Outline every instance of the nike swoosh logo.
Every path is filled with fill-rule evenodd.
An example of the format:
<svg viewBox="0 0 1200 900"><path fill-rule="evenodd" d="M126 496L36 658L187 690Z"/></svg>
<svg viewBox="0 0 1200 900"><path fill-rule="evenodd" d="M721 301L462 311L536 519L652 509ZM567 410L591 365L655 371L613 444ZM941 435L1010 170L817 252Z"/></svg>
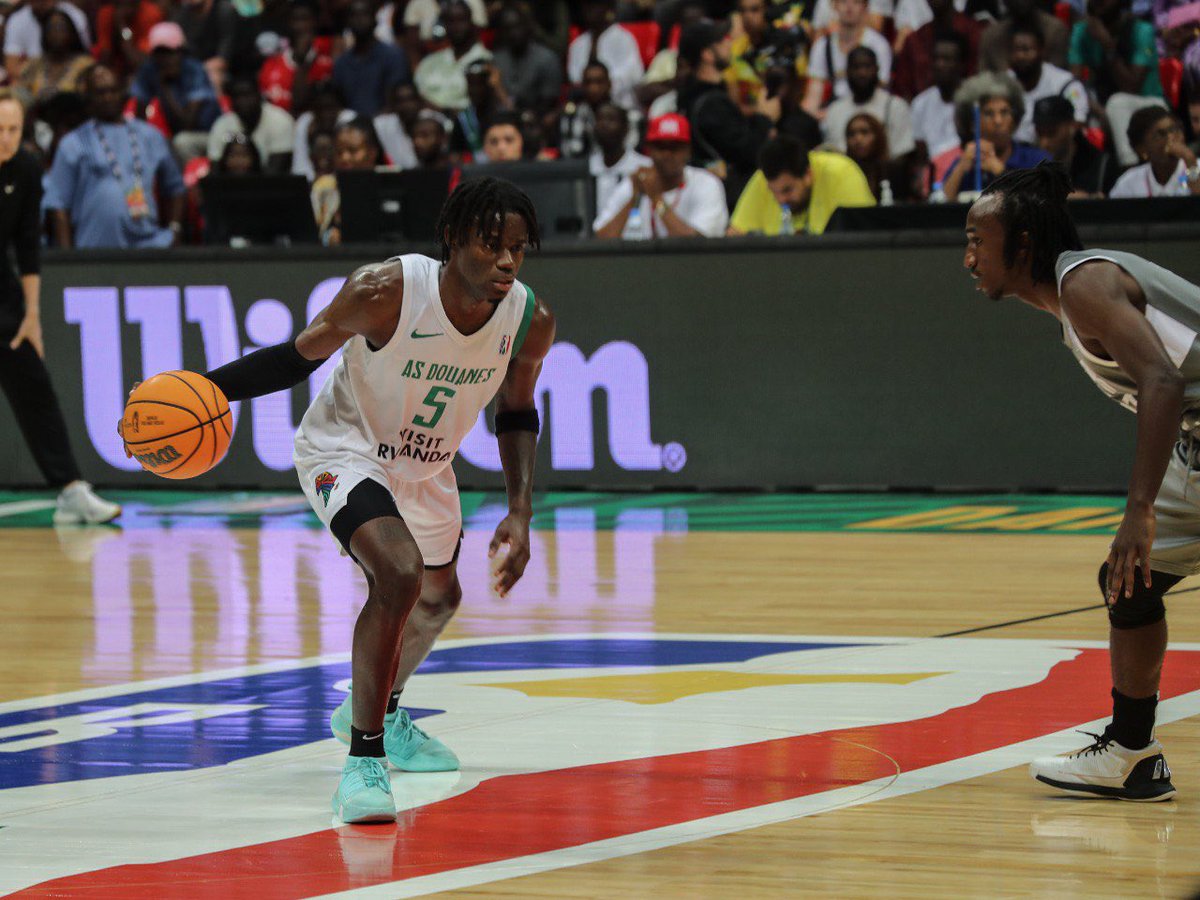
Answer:
<svg viewBox="0 0 1200 900"><path fill-rule="evenodd" d="M420 339L433 337L445 334L442 332L423 334L414 329L411 334L411 339Z"/></svg>

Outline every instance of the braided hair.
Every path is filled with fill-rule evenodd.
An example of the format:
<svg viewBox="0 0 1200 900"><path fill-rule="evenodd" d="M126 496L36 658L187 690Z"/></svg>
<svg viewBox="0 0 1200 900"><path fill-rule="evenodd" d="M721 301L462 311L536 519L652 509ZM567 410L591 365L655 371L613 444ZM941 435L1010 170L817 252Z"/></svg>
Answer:
<svg viewBox="0 0 1200 900"><path fill-rule="evenodd" d="M1000 195L1000 218L1004 228L1004 262L1011 268L1015 263L1022 233L1028 235L1031 258L1031 277L1035 283L1054 282L1056 261L1062 252L1084 248L1068 209L1067 199L1072 189L1069 174L1061 164L1045 160L1034 168L1020 169L1004 173L983 190L981 196Z"/></svg>
<svg viewBox="0 0 1200 900"><path fill-rule="evenodd" d="M484 177L461 183L452 193L443 208L436 227L443 262L449 262L451 244L466 245L475 236L489 242L503 225L508 214L518 214L526 223L529 244L535 248L540 247L540 233L535 210L528 196L510 182L492 177Z"/></svg>

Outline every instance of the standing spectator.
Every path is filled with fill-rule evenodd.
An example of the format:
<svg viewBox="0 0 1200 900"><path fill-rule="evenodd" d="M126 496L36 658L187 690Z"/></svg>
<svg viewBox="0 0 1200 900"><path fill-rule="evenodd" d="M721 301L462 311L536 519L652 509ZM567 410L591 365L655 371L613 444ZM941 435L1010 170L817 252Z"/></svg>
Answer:
<svg viewBox="0 0 1200 900"><path fill-rule="evenodd" d="M983 33L979 44L980 69L1000 73L1011 68L1008 57L1012 30L1015 25L1037 28L1044 37L1045 58L1058 67L1067 67L1069 33L1065 25L1056 17L1038 8L1035 0L1007 0L1008 15L992 24Z"/></svg>
<svg viewBox="0 0 1200 900"><path fill-rule="evenodd" d="M92 118L62 139L46 181L45 207L50 210L58 247L168 247L176 243L180 234L184 187L180 172L160 131L139 119L125 120L122 113L123 97L116 75L108 68L98 64L90 69L83 83ZM161 225L156 196L166 200L166 226Z"/></svg>
<svg viewBox="0 0 1200 900"><path fill-rule="evenodd" d="M845 96L849 91L846 75L848 55L855 47L866 46L875 52L882 80L886 85L890 78L892 55L890 46L885 38L866 24L867 9L866 0L833 0L837 19L837 29L817 40L810 53L808 71L809 77L804 104L804 110L817 117L831 89L833 98Z"/></svg>
<svg viewBox="0 0 1200 900"><path fill-rule="evenodd" d="M894 94L909 101L932 86L935 46L940 36L952 33L963 36L966 52L964 74L974 74L977 70L981 27L976 20L956 10L953 0L928 0L934 18L908 36L894 61L889 88Z"/></svg>
<svg viewBox="0 0 1200 900"><path fill-rule="evenodd" d="M207 132L220 113L217 96L203 66L184 50L185 39L182 29L175 22L160 22L152 28L149 39L150 57L138 71L131 87L139 118L145 118L147 105L153 100L157 100L173 139L175 149L185 163L194 157L204 155L207 148Z"/></svg>
<svg viewBox="0 0 1200 900"><path fill-rule="evenodd" d="M214 86L223 84L229 63L233 59L238 26L238 15L233 6L228 0L181 0L170 19L181 27L187 44L194 56L203 63L204 68Z"/></svg>
<svg viewBox="0 0 1200 900"><path fill-rule="evenodd" d="M42 23L42 54L26 64L17 83L18 90L25 96L27 105L38 107L59 92L77 92L80 77L93 62L91 57L85 53L80 37L71 18L63 10L55 9L49 12Z"/></svg>
<svg viewBox="0 0 1200 900"><path fill-rule="evenodd" d="M444 7L442 21L450 46L424 57L416 68L415 81L419 93L429 104L445 111L463 111L468 105L466 71L474 63L491 61L491 53L479 42L477 30L473 22L470 9L464 0L449 0Z"/></svg>
<svg viewBox="0 0 1200 900"><path fill-rule="evenodd" d="M314 167L309 155L309 149L315 134L324 133L331 137L337 127L356 118L353 110L345 108L340 92L332 82L323 82L314 87L311 109L298 117L295 124L295 138L292 161L292 173L304 175L311 181L315 178Z"/></svg>
<svg viewBox="0 0 1200 900"><path fill-rule="evenodd" d="M1137 153L1127 142L1127 128L1134 111L1146 105L1163 105L1155 30L1150 23L1137 19L1124 9L1121 0L1088 0L1088 17L1075 23L1071 33L1069 60L1071 69L1086 85L1104 110L1114 142L1114 149L1119 163L1127 167L1137 160Z"/></svg>
<svg viewBox="0 0 1200 900"><path fill-rule="evenodd" d="M615 190L638 171L652 165L652 160L629 147L628 138L630 127L628 111L611 101L597 106L594 134L596 146L589 159L589 170L596 181L596 209L606 209Z"/></svg>
<svg viewBox="0 0 1200 900"><path fill-rule="evenodd" d="M482 148L480 161L494 163L519 161L524 157L525 148L520 115L514 112L503 112L498 114L489 121L483 136Z"/></svg>
<svg viewBox="0 0 1200 900"><path fill-rule="evenodd" d="M846 125L843 139L846 146L846 155L858 165L865 177L872 194L877 201L883 202L883 185L887 184L892 200L903 202L913 200L912 182L903 163L894 159L888 145L888 135L882 122L869 112L854 114Z"/></svg>
<svg viewBox="0 0 1200 900"><path fill-rule="evenodd" d="M102 4L97 11L96 24L97 38L93 53L97 61L110 67L122 79L133 74L141 66L149 52L149 33L155 24L163 20L164 15L160 7L151 0L118 0Z"/></svg>
<svg viewBox="0 0 1200 900"><path fill-rule="evenodd" d="M1077 121L1073 105L1064 97L1050 96L1039 99L1034 105L1032 117L1039 147L1068 170L1073 187L1072 198L1102 198L1112 189L1118 170L1110 154L1098 149L1084 137L1082 125Z"/></svg>
<svg viewBox="0 0 1200 900"><path fill-rule="evenodd" d="M1014 77L1024 92L1025 114L1015 134L1017 140L1027 143L1035 143L1036 134L1032 116L1035 103L1045 97L1060 96L1069 100L1074 107L1076 119L1082 124L1087 122L1089 110L1087 93L1081 82L1068 71L1044 60L1044 46L1041 32L1032 26L1017 24L1010 30L1010 75Z"/></svg>
<svg viewBox="0 0 1200 900"><path fill-rule="evenodd" d="M85 48L91 45L87 16L74 4L61 0L29 0L26 4L17 9L4 23L4 44L5 64L10 82L16 81L25 62L39 57L42 52L42 24L49 13L56 8L70 16Z"/></svg>
<svg viewBox="0 0 1200 900"><path fill-rule="evenodd" d="M885 128L892 158L902 157L912 152L915 147L910 108L905 101L893 95L880 85L879 68L874 51L861 45L850 52L847 67L847 80L850 90L847 95L835 101L827 108L823 126L827 140L842 152L846 152L846 129L850 119L861 113L868 113Z"/></svg>
<svg viewBox="0 0 1200 900"><path fill-rule="evenodd" d="M1159 107L1145 107L1134 112L1130 119L1127 138L1143 162L1121 174L1109 195L1112 199L1189 196L1200 195L1200 165L1194 152L1184 143L1182 125L1170 111Z"/></svg>
<svg viewBox="0 0 1200 900"><path fill-rule="evenodd" d="M391 165L400 169L414 168L417 164L413 143L414 128L423 105L414 85L401 83L392 89L390 110L375 117L374 126L385 156Z"/></svg>
<svg viewBox="0 0 1200 900"><path fill-rule="evenodd" d="M417 162L417 168L428 170L442 170L449 166L448 144L450 121L437 110L423 109L418 113L412 134L413 149Z"/></svg>
<svg viewBox="0 0 1200 900"><path fill-rule="evenodd" d="M651 167L640 169L630 178L618 185L609 198L608 205L599 212L594 227L597 237L608 239L620 237L629 240L669 237L718 237L724 234L728 219L724 188L719 179L705 170L688 165L691 142L690 126L686 118L677 114L668 114L651 121L646 136L646 148L652 161Z"/></svg>
<svg viewBox="0 0 1200 900"><path fill-rule="evenodd" d="M607 68L612 82L614 100L631 111L638 108L634 89L644 76L644 67L636 40L630 33L615 22L614 0L583 0L582 5L585 30L570 44L567 55L567 76L570 83L577 85L582 81L585 67L594 59L603 62Z"/></svg>
<svg viewBox="0 0 1200 900"><path fill-rule="evenodd" d="M427 47L435 41L435 30L439 23L443 14L443 0L409 0L404 8L403 24L404 32L403 44L409 59L419 65ZM488 26L488 17L484 0L466 0L474 25L480 29Z"/></svg>
<svg viewBox="0 0 1200 900"><path fill-rule="evenodd" d="M265 103L253 78L238 75L229 83L228 94L232 109L217 119L210 130L207 144L208 158L212 160L220 158L233 134L243 134L249 136L256 147L267 173L280 174L288 172L291 166L295 124L288 113L273 104Z"/></svg>
<svg viewBox="0 0 1200 900"><path fill-rule="evenodd" d="M954 97L964 78L967 42L959 33L948 33L939 36L935 41L932 60L933 85L917 95L912 104L913 133L921 157L934 163L934 181L940 181L949 162L939 165L938 159L948 152L957 150L961 143L955 120Z"/></svg>
<svg viewBox="0 0 1200 900"><path fill-rule="evenodd" d="M400 48L380 43L374 33L375 25L374 12L370 0L352 0L349 6L348 26L354 41L354 47L341 54L335 61L331 80L338 88L348 107L360 116L373 117L383 106L390 90L398 83L410 80L411 76L407 58Z"/></svg>
<svg viewBox="0 0 1200 900"><path fill-rule="evenodd" d="M1030 145L1015 140L1015 130L1024 113L1023 91L1010 76L986 72L967 80L955 96L956 118L960 135L974 134L973 122L976 106L980 109L980 138L979 147L973 140L966 144L962 155L948 171L944 180L944 192L948 198L956 198L961 190L972 190L984 188L996 177L1007 171L1032 167L1049 158L1046 153ZM976 153L981 159L982 186L974 183Z"/></svg>
<svg viewBox="0 0 1200 900"><path fill-rule="evenodd" d="M512 107L501 86L498 70L488 62L481 59L471 63L466 72L468 99L468 106L459 112L455 118L457 124L451 146L452 152L473 154L482 150L484 131L488 123L498 114Z"/></svg>
<svg viewBox="0 0 1200 900"><path fill-rule="evenodd" d="M289 14L286 43L279 52L266 59L259 71L258 80L260 90L264 98L290 114L308 109L312 86L330 78L333 71L332 41L329 37L317 35L317 15L311 3L298 0L292 6Z"/></svg>
<svg viewBox="0 0 1200 900"><path fill-rule="evenodd" d="M0 274L0 387L7 396L19 426L46 482L60 491L53 519L55 524L99 524L111 520L121 513L120 507L97 497L82 478L71 448L68 432L44 359L43 335L40 317L41 281L40 270L42 166L29 152L21 148L25 111L11 90L0 92L0 173L6 188L0 195L0 258L4 267ZM9 262L11 246L16 267Z"/></svg>
<svg viewBox="0 0 1200 900"><path fill-rule="evenodd" d="M876 203L862 171L855 162L840 154L821 151L809 151L795 138L783 136L773 139L764 146L760 155L760 167L748 184L738 201L731 220L729 235L760 234L775 236L793 234L822 234L834 212L841 207L871 207Z"/></svg>
<svg viewBox="0 0 1200 900"><path fill-rule="evenodd" d="M504 6L498 15L497 26L500 44L493 57L493 61L500 73L505 90L517 108L543 114L549 112L558 102L563 81L561 64L555 53L545 46L533 40L533 25L528 11L521 6Z"/></svg>

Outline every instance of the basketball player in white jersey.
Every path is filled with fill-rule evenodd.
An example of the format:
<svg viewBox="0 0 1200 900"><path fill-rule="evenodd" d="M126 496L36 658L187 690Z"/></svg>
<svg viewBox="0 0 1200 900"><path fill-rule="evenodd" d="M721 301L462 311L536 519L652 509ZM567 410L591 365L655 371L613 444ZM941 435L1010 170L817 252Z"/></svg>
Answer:
<svg viewBox="0 0 1200 900"><path fill-rule="evenodd" d="M1167 641L1164 594L1184 577L1200 571L1200 447L1196 442L1200 427L1200 287L1132 253L1107 250L1084 250L1068 211L1069 178L1060 165L1044 163L1035 168L1010 172L994 181L968 211L965 263L983 293L995 300L1012 295L1060 320L1065 344L1100 390L1137 415L1137 441L1124 515L1099 576L1110 619L1113 719L1091 745L1071 755L1034 760L1030 773L1040 781L1070 793L1138 801L1168 800L1176 794L1161 747L1153 733L1157 697Z"/></svg>
<svg viewBox="0 0 1200 900"><path fill-rule="evenodd" d="M396 814L386 763L405 771L440 771L459 768L453 752L415 726L398 704L399 694L455 611L462 596L455 568L462 533L459 497L451 460L483 408L496 397L496 428L510 511L496 529L489 552L493 556L507 544L495 577L502 596L518 581L528 561L533 469L539 423L534 401L537 378L555 333L554 317L529 287L516 280L528 246L539 245L537 218L528 198L508 182L487 178L460 185L447 201L438 226L443 260L409 254L355 271L330 304L294 341L256 352L207 374L233 401L298 385L340 348L343 357L305 415L295 439L295 461L300 481L317 515L366 574L369 592L353 633L352 692L332 717L332 732L351 746L333 805L334 812L346 823L392 821Z"/></svg>

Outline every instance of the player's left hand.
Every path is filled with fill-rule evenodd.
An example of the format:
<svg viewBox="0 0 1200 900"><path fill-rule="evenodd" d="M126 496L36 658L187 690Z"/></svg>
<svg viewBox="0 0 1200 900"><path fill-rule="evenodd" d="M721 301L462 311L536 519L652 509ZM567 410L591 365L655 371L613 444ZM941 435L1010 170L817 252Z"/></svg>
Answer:
<svg viewBox="0 0 1200 900"><path fill-rule="evenodd" d="M1122 595L1127 598L1132 596L1139 567L1144 585L1149 589L1151 581L1150 555L1156 528L1154 511L1152 507L1143 510L1127 509L1113 541L1106 561L1108 566L1107 577L1106 602L1111 607Z"/></svg>
<svg viewBox="0 0 1200 900"><path fill-rule="evenodd" d="M495 559L502 545L508 545L508 551L493 574L493 585L499 596L504 597L522 576L530 557L529 532L529 519L523 516L511 513L499 523L489 546L488 555L489 559Z"/></svg>
<svg viewBox="0 0 1200 900"><path fill-rule="evenodd" d="M23 342L28 341L39 357L44 358L44 350L43 337L40 320L36 315L32 316L26 315L21 322L16 334L10 343L10 350L17 350Z"/></svg>

